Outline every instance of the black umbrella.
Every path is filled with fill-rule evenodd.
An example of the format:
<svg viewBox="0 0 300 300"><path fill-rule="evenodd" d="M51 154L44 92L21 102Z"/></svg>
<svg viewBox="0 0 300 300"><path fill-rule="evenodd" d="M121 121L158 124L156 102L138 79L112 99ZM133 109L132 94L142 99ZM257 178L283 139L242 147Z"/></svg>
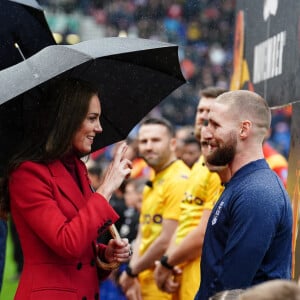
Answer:
<svg viewBox="0 0 300 300"><path fill-rule="evenodd" d="M46 21L43 10L35 0L0 0L0 68L1 70L22 61L22 55L26 58L31 56L43 48L47 46L55 44L55 41Z"/></svg>
<svg viewBox="0 0 300 300"><path fill-rule="evenodd" d="M131 129L152 109L174 90L186 82L181 72L178 57L178 46L157 41L142 39L116 38L105 38L83 42L72 46L53 45L45 48L25 61L0 72L0 137L2 144L0 155L0 165L4 165L7 160L22 141L26 128L27 120L32 116L31 112L38 109L39 102L34 96L25 97L24 93L39 92L55 78L69 77L81 79L92 82L99 87L102 108L101 121L104 132L94 140L93 151L126 138Z"/></svg>
<svg viewBox="0 0 300 300"><path fill-rule="evenodd" d="M9 1L21 4L22 5L28 6L33 8L39 10L43 11L42 7L40 5L36 0L9 0Z"/></svg>

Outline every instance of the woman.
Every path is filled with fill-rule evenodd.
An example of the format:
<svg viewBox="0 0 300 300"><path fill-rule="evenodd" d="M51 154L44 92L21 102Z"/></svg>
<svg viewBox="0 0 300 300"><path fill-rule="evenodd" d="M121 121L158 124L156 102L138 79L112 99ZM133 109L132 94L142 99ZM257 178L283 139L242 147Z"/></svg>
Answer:
<svg viewBox="0 0 300 300"><path fill-rule="evenodd" d="M1 203L2 213L10 210L20 237L24 258L24 265L16 295L14 300L91 299L99 299L99 280L104 278L110 273L95 267L95 250L102 261L120 263L128 260L131 253L127 240L110 240L107 246L102 244L95 246L95 239L119 218L108 202L113 192L130 173L131 162L123 157L127 147L124 143L118 148L114 160L109 166L102 183L94 194L91 190L86 168L80 158L90 152L95 135L103 132L99 120L101 109L97 90L85 82L68 79L49 89L49 95L35 119L34 130L20 152L11 161L6 182L3 187L5 192Z"/></svg>

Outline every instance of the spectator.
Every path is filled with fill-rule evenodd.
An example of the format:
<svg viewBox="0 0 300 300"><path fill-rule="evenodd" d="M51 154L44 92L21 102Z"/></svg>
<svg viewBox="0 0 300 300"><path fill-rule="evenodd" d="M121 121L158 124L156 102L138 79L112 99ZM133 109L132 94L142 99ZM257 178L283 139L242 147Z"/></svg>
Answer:
<svg viewBox="0 0 300 300"><path fill-rule="evenodd" d="M192 71L187 72L188 88L184 86L170 96L160 105L160 109L164 112L163 116L172 122L176 126L190 124L192 119L190 113L194 111L198 90L212 85L228 88L232 67L232 51L235 16L235 0L204 0L198 1L194 0L178 1L136 0L115 0L111 1L103 0L79 0L73 8L73 15L85 14L89 12L90 23L100 24L96 29L102 28L105 36L117 36L121 33L130 36L134 31L134 36L142 38L155 39L168 42L175 42L180 46L179 51L183 71L186 71L186 61L192 67ZM63 9L68 10L68 14L64 14L65 19L72 19L70 12L69 5L60 5L58 1L40 0L47 10L56 11L58 4L61 12L51 17L51 26L71 23L61 19ZM191 89L191 94L186 90ZM79 22L84 26L85 22ZM173 96L179 91L179 95ZM93 26L89 32L93 31ZM62 33L67 29L62 29Z"/></svg>

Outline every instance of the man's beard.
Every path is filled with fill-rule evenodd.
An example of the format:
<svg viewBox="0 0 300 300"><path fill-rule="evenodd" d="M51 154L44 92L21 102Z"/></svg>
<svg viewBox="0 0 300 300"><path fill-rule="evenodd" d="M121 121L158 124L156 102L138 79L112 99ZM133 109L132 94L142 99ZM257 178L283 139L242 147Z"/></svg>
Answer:
<svg viewBox="0 0 300 300"><path fill-rule="evenodd" d="M142 157L140 158L143 158L146 163L152 168L154 168L160 165L161 163L162 158L156 155L155 156L151 155L149 158L149 155L145 154L140 156Z"/></svg>
<svg viewBox="0 0 300 300"><path fill-rule="evenodd" d="M237 140L233 135L231 132L230 137L230 141L226 144L215 149L211 154L207 156L207 162L212 165L217 166L225 166L229 164L233 159L235 155L236 151Z"/></svg>

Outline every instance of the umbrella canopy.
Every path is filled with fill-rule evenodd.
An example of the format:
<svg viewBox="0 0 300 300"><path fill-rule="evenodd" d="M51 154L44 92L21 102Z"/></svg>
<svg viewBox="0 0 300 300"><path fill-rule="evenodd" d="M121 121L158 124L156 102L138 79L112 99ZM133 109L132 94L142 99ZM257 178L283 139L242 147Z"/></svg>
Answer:
<svg viewBox="0 0 300 300"><path fill-rule="evenodd" d="M44 47L55 44L55 41L49 28L42 9L36 1L32 0L1 0L0 3L0 69L4 69L23 60L22 55L26 58L30 57ZM19 45L19 51L15 46L16 42Z"/></svg>
<svg viewBox="0 0 300 300"><path fill-rule="evenodd" d="M72 46L54 45L45 48L25 61L4 70L0 72L0 138L2 142L2 147L0 153L0 163L2 167L22 140L26 129L27 119L32 116L31 112L38 109L39 101L34 97L25 97L24 93L40 92L46 86L55 79L68 77L81 79L98 85L102 110L101 121L103 132L94 139L92 152L96 150L126 138L131 129L151 110L156 106L169 94L185 82L184 78L181 72L178 56L178 46L157 41L142 39L116 38L104 38L102 39L86 41Z"/></svg>

